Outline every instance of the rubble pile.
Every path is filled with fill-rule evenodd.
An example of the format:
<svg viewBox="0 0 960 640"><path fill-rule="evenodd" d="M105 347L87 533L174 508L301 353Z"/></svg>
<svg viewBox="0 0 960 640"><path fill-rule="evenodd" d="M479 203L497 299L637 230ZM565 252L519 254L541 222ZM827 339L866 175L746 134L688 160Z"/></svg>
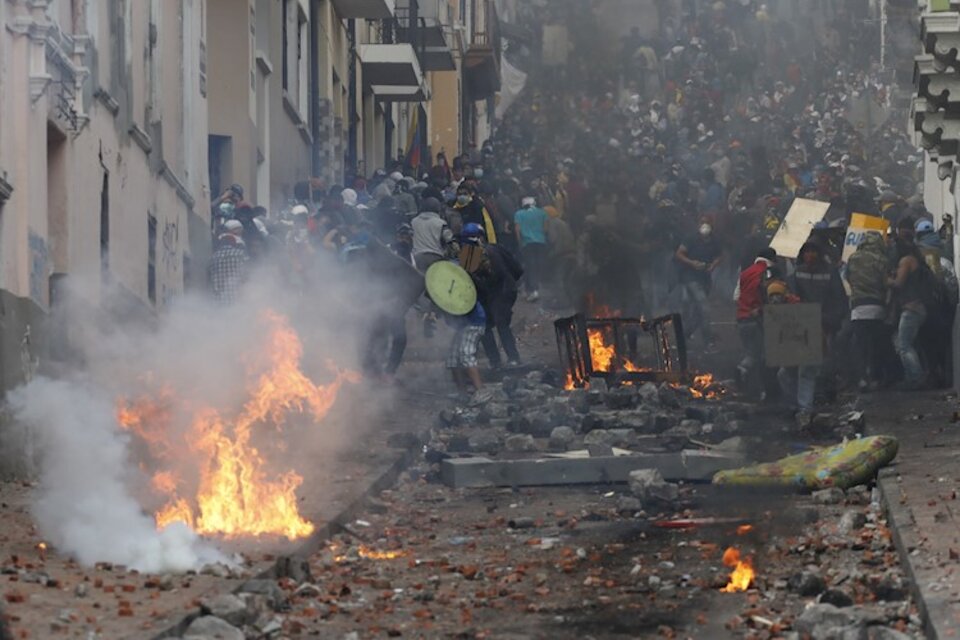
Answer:
<svg viewBox="0 0 960 640"><path fill-rule="evenodd" d="M743 442L729 439L740 434L750 409L747 405L733 401L699 398L689 386L649 383L608 388L605 379L594 378L587 389L564 390L551 383L549 372L533 371L521 378L507 377L502 382L487 385L464 404L441 411L430 445L433 450L449 454L480 454L489 456L503 453L562 452L587 449L594 455L609 455L612 448L651 452L676 451L698 445L741 446Z"/></svg>
<svg viewBox="0 0 960 640"><path fill-rule="evenodd" d="M502 637L517 629L533 630L553 638L581 637L581 625L618 625L639 637L854 638L892 640L924 637L879 506L865 487L804 498L789 496L782 505L805 523L778 532L774 516L756 521L748 535L737 535L735 526L704 526L681 530L655 529L623 540L625 518L618 514L618 497L591 489L478 490L465 493L424 481L430 464L424 462L406 473L395 490L383 492L324 548L304 562L291 564L277 579L244 581L234 593L201 599L180 638L280 638L314 634L334 638L452 636L470 638ZM721 559L728 541L756 560L757 577L746 592L728 594L721 591L730 576ZM636 477L634 491L660 486L658 477Z"/></svg>

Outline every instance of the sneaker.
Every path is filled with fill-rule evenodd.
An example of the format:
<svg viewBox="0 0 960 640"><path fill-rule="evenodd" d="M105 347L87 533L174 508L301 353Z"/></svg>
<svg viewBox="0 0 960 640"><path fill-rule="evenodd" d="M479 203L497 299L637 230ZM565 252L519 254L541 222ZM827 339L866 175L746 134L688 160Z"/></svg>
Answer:
<svg viewBox="0 0 960 640"><path fill-rule="evenodd" d="M540 299L539 298L540 296L539 291L533 291L525 298L529 302L535 302Z"/></svg>
<svg viewBox="0 0 960 640"><path fill-rule="evenodd" d="M507 363L509 367L517 367L521 366L521 362L518 360L511 360Z"/></svg>

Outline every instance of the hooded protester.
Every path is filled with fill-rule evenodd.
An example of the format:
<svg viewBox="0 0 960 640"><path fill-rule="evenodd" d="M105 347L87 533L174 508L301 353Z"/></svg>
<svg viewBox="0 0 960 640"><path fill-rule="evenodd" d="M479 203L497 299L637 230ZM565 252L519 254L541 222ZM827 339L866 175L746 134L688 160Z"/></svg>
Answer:
<svg viewBox="0 0 960 640"><path fill-rule="evenodd" d="M821 305L821 316L825 339L829 342L839 330L847 315L849 307L846 293L838 269L830 264L821 245L815 242L808 241L800 248L795 272L792 278L791 289L804 303L816 303Z"/></svg>
<svg viewBox="0 0 960 640"><path fill-rule="evenodd" d="M943 279L943 265L941 261L943 257L943 242L940 236L935 230L932 221L925 219L917 220L915 227L915 243L919 251L923 257L926 265L938 279Z"/></svg>
<svg viewBox="0 0 960 640"><path fill-rule="evenodd" d="M443 259L449 253L454 237L453 233L446 221L440 215L441 203L434 198L430 197L423 200L421 212L410 222L413 232L413 245L412 252L414 261L418 270L423 274L434 263Z"/></svg>
<svg viewBox="0 0 960 640"><path fill-rule="evenodd" d="M856 374L860 391L872 391L890 380L885 357L885 345L889 344L889 333L885 322L888 315L888 299L887 276L889 265L886 243L882 234L878 232L869 232L847 262L846 279L850 289L850 316L853 332Z"/></svg>
<svg viewBox="0 0 960 640"><path fill-rule="evenodd" d="M520 358L516 344L516 340L511 328L513 309L517 299L518 291L517 281L523 276L523 269L514 256L501 246L486 244L482 227L474 223L464 225L460 240L465 247L473 246L482 250L482 258L477 261L471 275L477 287L478 298L486 311L486 328L482 341L485 352L493 369L501 367L501 358L493 331L495 327L510 366L519 366Z"/></svg>

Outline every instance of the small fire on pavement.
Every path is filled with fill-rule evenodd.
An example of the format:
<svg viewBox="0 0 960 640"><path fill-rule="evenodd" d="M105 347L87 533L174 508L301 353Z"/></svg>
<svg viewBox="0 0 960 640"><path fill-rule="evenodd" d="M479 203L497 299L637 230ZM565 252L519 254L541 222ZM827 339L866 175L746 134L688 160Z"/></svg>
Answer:
<svg viewBox="0 0 960 640"><path fill-rule="evenodd" d="M157 527L161 529L176 521L182 522L198 533L219 535L228 538L243 536L282 535L292 540L310 535L315 527L300 514L296 492L304 479L293 470L281 471L273 469L265 449L268 445L281 453L284 449L283 428L290 414L306 414L319 424L332 408L342 384L359 382L359 376L327 364L333 378L328 384L317 385L299 369L303 351L301 341L284 316L268 311L262 316L267 335L261 351L247 360L247 398L239 408L225 410L177 397L170 384L136 398L119 401L117 420L146 450L141 467L152 471L152 490L165 501L155 516ZM268 431L274 435L259 447L254 444L256 434ZM176 423L177 416L186 416L186 429Z"/></svg>
<svg viewBox="0 0 960 640"><path fill-rule="evenodd" d="M695 375L691 384L687 385L674 384L673 387L679 390L686 391L695 399L719 399L726 393L726 389L719 383L715 379L712 373Z"/></svg>
<svg viewBox="0 0 960 640"><path fill-rule="evenodd" d="M413 551L409 549L389 550L380 550L361 544L356 550L356 556L360 558L371 560L391 560L410 557ZM349 555L345 554L339 554L334 556L334 560L339 563L345 562L349 559ZM339 546L335 544L330 546L331 551L337 552Z"/></svg>
<svg viewBox="0 0 960 640"><path fill-rule="evenodd" d="M730 581L726 586L720 589L721 592L730 593L745 591L750 587L754 580L755 576L755 571L750 557L742 558L739 550L733 547L728 547L724 553L722 560L724 565L733 569L730 575Z"/></svg>

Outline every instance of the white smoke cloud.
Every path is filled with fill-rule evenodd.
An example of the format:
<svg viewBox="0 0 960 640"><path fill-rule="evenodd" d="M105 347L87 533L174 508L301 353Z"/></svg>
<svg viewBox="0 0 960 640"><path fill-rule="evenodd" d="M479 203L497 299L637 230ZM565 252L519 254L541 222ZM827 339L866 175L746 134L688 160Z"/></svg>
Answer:
<svg viewBox="0 0 960 640"><path fill-rule="evenodd" d="M374 281L350 281L339 264L320 261L313 291L293 290L269 274L259 273L246 287L241 301L225 308L200 295L187 295L175 301L157 319L89 301L110 299L99 291L99 280L72 279L66 301L51 317L51 331L70 342L55 361L41 359L41 373L47 373L8 395L14 426L0 430L1 455L18 457L40 477L33 512L40 534L59 550L87 566L104 560L149 572L183 571L224 559L210 540L202 539L184 525L175 524L157 532L152 513L167 501L151 488L150 477L159 470L170 470L195 486L199 465L184 441L197 407L212 407L230 417L247 400L251 379L246 369L264 349L263 311L269 309L289 319L303 342L302 370L317 383L328 383L332 376L326 362L354 370L379 300L390 300L387 289ZM298 429L296 421L282 433L270 427L260 434L271 473L298 471L303 475L320 460L329 461L348 443L364 436L362 419L375 423L377 410L389 406L391 393L383 389L373 396L343 388L335 415L318 426L309 419ZM166 435L172 451L165 462L143 457L143 443L117 423L117 401L156 394L162 385L176 400Z"/></svg>
<svg viewBox="0 0 960 640"><path fill-rule="evenodd" d="M186 571L206 563L225 560L218 551L202 541L184 525L176 524L157 532L152 517L144 513L129 489L132 483L126 440L116 422L113 405L97 388L75 382L57 381L41 377L10 394L9 401L14 415L29 432L38 456L41 486L32 510L37 524L45 537L60 550L72 555L82 564L89 565L102 561L125 565L146 572Z"/></svg>

